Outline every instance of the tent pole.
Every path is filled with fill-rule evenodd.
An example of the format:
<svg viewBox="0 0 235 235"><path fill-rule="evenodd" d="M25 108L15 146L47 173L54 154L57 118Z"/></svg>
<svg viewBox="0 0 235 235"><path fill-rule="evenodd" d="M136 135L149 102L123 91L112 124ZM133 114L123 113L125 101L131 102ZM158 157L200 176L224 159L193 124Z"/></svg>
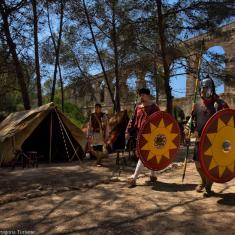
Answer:
<svg viewBox="0 0 235 235"><path fill-rule="evenodd" d="M51 111L50 125L50 135L49 150L49 163L51 163L51 159L52 145L52 113Z"/></svg>

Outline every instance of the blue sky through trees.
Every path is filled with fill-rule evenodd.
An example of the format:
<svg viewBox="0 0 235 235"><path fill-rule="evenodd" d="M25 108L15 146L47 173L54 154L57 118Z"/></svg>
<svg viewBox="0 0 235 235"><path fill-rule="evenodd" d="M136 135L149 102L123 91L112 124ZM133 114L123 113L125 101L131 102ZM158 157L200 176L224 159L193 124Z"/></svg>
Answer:
<svg viewBox="0 0 235 235"><path fill-rule="evenodd" d="M174 76L171 78L172 94L175 97L184 97L186 93L186 81L187 77L185 73L185 68L184 68L177 66L174 72L174 73L179 75ZM209 48L207 52L210 53L215 54L215 53L219 55L224 55L224 51L222 47L218 46L214 46L214 47ZM216 87L216 92L219 94L224 92L224 86L222 82L217 86ZM204 53L203 56L203 61L207 61L209 64L211 60L207 53ZM186 64L185 60L181 60L182 64ZM225 64L221 64L221 68L225 68ZM174 62L177 63L178 61ZM210 71L209 74L210 76Z"/></svg>

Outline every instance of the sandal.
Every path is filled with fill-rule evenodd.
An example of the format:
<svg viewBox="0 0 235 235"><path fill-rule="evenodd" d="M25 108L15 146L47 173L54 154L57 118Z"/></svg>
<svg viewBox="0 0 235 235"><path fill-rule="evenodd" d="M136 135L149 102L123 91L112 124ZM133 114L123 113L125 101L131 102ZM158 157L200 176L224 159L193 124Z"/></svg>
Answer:
<svg viewBox="0 0 235 235"><path fill-rule="evenodd" d="M205 187L201 184L200 184L198 185L197 185L196 189L195 187L196 192L200 193L203 192Z"/></svg>
<svg viewBox="0 0 235 235"><path fill-rule="evenodd" d="M150 176L150 182L152 183L156 183L157 179L157 177L155 176Z"/></svg>
<svg viewBox="0 0 235 235"><path fill-rule="evenodd" d="M130 187L135 187L136 185L136 180L132 178L129 178L128 180Z"/></svg>

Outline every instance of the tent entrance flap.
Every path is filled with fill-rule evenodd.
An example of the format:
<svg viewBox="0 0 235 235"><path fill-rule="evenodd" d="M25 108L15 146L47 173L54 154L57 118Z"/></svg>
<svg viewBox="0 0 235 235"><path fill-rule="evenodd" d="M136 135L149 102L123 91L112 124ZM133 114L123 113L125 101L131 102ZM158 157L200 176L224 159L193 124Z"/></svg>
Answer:
<svg viewBox="0 0 235 235"><path fill-rule="evenodd" d="M39 160L40 161L50 162L50 139L51 141L51 162L61 162L74 160L78 160L78 158L73 158L74 152L74 148L76 149L79 157L82 158L83 154L81 147L73 137L69 130L68 130L64 124L64 129L61 129L59 120L55 110L52 110L37 127L33 132L24 142L21 149L25 152L30 151L36 151L40 157Z"/></svg>

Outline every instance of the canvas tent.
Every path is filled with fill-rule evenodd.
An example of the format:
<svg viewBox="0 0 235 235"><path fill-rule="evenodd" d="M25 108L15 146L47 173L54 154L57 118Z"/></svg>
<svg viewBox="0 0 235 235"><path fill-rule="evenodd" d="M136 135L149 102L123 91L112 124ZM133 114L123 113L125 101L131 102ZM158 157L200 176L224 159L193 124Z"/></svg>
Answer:
<svg viewBox="0 0 235 235"><path fill-rule="evenodd" d="M49 103L34 109L25 111L22 111L10 114L7 118L0 123L0 165L7 164L11 162L14 158L16 150L21 150L25 152L30 151L36 151L41 156L43 160L51 162L66 161L76 159L81 159L83 156L86 143L86 135L77 127L60 111L56 107L53 103Z"/></svg>

